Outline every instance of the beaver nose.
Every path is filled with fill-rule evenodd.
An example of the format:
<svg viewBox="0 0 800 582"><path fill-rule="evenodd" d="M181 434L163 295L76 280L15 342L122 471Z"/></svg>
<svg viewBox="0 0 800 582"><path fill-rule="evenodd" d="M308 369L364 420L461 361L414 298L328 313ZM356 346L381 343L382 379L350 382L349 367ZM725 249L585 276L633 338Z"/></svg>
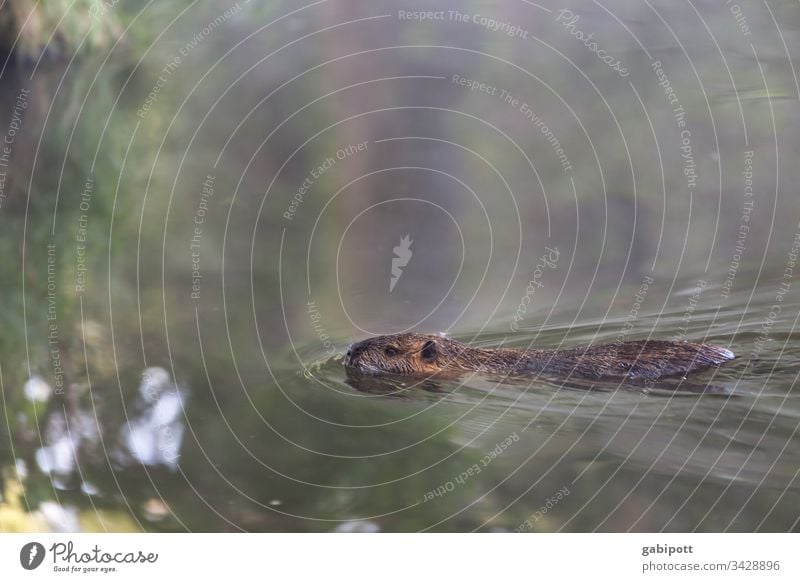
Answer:
<svg viewBox="0 0 800 582"><path fill-rule="evenodd" d="M357 342L350 345L346 353L345 363L349 365L353 364L357 357L363 353L365 349L363 342Z"/></svg>

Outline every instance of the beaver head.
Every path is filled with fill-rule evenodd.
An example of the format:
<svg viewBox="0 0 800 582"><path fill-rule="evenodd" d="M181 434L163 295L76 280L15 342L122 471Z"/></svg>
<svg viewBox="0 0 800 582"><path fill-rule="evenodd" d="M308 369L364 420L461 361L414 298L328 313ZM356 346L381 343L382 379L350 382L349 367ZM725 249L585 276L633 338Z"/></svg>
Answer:
<svg viewBox="0 0 800 582"><path fill-rule="evenodd" d="M447 365L454 347L459 346L463 350L463 344L438 335L414 333L402 333L400 334L378 336L354 343L349 348L344 359L344 365L366 373L420 374L430 375L439 372Z"/></svg>

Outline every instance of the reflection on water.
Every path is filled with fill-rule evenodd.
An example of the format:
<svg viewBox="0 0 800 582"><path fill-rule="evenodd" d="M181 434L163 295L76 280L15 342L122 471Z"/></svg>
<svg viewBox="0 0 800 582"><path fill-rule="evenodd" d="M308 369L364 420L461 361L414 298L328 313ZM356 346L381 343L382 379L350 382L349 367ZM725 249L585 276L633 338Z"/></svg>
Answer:
<svg viewBox="0 0 800 582"><path fill-rule="evenodd" d="M148 368L144 373L138 396L134 404L133 415L122 428L120 438L121 445L111 454L123 467L126 459L131 459L137 463L148 466L164 465L173 469L177 467L184 430L183 417L184 400L180 389L172 383L168 372L161 368Z"/></svg>
<svg viewBox="0 0 800 582"><path fill-rule="evenodd" d="M559 378L511 379L477 375L418 383L414 379L354 376L311 335L307 344L295 346L307 365L299 372L291 354L270 360L274 384L250 377L246 393L215 387L213 394L197 390L190 404L164 368L148 368L126 408L129 419L118 427L101 413L53 409L41 418L43 444L34 454L38 470L63 496L61 505L43 500L38 509L51 529L79 529L76 514L83 498L105 506L122 493L137 504L138 527L205 529L333 529L337 531L377 531L399 529L585 530L598 529L688 529L779 530L795 528L800 457L793 443L800 418L795 380L799 350L792 330L781 322L774 324L770 340L756 359L749 358L760 323L746 316L733 336L725 330L744 313L734 308L724 312L708 309L695 311L688 330L682 311L666 308L657 314L640 314L634 338L646 337L655 327L662 338L684 333L686 339L728 345L741 357L719 369L699 375L694 382L724 389L721 395L567 384ZM479 345L566 346L613 341L628 319L624 315L582 325L556 325L508 337L504 332L480 335ZM570 493L543 514L539 505L564 487ZM192 512L204 499L226 510L219 515ZM90 481L85 472L102 474L111 470L125 479ZM492 454L512 434L512 445ZM23 476L25 482L36 483L36 474ZM198 497L186 497L187 482ZM185 440L184 411L191 438ZM128 474L138 486L128 489ZM139 476L137 467L153 469ZM687 298L676 292L677 305Z"/></svg>
<svg viewBox="0 0 800 582"><path fill-rule="evenodd" d="M56 412L47 415L46 426L43 437L44 446L36 451L36 461L40 470L51 477L51 481L56 488L63 489L69 486L67 480L77 472L78 464L78 453L83 439L89 442L97 442L96 426L93 417L83 411L75 410L71 414Z"/></svg>
<svg viewBox="0 0 800 582"><path fill-rule="evenodd" d="M800 505L800 401L798 390L800 288L796 280L800 200L789 192L797 174L799 91L772 20L749 13L755 51L743 50L736 22L717 6L704 15L715 36L684 9L658 6L658 14L693 41L680 43L649 6L606 1L615 18L590 3L572 10L631 74L623 80L556 20L556 6L468 1L458 8L518 25L527 35L505 36L473 22L399 22L395 2L297 8L286 3L238 10L215 25L167 75L155 98L150 92L182 46L218 15L213 7L188 11L132 65L128 54L78 59L69 66L7 67L0 73L0 140L6 134L21 90L29 91L29 105L16 120L8 168L0 164L0 248L2 429L0 433L0 530L117 531L648 531L797 531ZM730 364L685 380L678 390L595 384L550 377L508 378L481 374L430 381L357 375L341 366L347 344L370 334L407 330L447 333L472 345L553 348L650 338L716 343L738 354ZM171 22L182 8L163 6L142 21ZM664 78L685 110L677 118ZM790 2L771 8L788 17L798 9ZM544 267L537 262L554 248L559 258Z"/></svg>

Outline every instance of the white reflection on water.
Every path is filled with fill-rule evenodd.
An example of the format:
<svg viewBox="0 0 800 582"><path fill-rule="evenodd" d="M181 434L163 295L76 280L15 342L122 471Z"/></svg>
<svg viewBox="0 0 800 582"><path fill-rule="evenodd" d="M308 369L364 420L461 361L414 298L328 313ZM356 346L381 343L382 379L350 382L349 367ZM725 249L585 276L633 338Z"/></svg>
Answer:
<svg viewBox="0 0 800 582"><path fill-rule="evenodd" d="M184 430L183 417L184 393L171 379L167 371L159 367L152 367L144 371L134 409L138 412L120 431L120 446L115 452L115 459L125 464L125 460L130 457L140 464L150 466L164 465L173 469L177 467Z"/></svg>
<svg viewBox="0 0 800 582"><path fill-rule="evenodd" d="M69 479L78 467L78 457L82 440L89 442L96 442L98 437L97 426L93 417L81 409L76 407L69 413L66 408L62 411L56 411L47 418L44 440L45 445L37 450L35 454L36 462L42 472L50 476L53 484L56 488L65 489L69 487Z"/></svg>

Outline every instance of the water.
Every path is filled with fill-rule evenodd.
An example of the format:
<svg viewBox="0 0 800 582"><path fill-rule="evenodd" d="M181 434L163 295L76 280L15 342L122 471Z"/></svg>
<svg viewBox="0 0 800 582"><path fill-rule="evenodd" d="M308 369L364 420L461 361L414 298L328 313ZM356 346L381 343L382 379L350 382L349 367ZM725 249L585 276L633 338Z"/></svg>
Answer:
<svg viewBox="0 0 800 582"><path fill-rule="evenodd" d="M796 354L791 326L772 326L772 334L756 360L749 357L763 322L743 315L744 297L731 296L724 313L709 309L694 312L689 333L683 328L684 311L667 309L658 314L641 315L636 325L660 330L660 336L728 345L741 357L717 371L701 375L702 381L729 390L729 395L691 395L657 390L645 396L633 389L606 387L606 391L564 390L556 379L506 383L471 376L462 382L440 383L437 392L410 391L400 399L409 418L435 411L435 416L448 418L453 450L475 449L479 454L491 451L504 434L521 438L481 473L478 491L446 493L462 498L455 514L433 527L454 528L452 520L458 519L459 527L519 529L513 519L537 514L536 500L544 504L564 486L570 491L563 504L522 529L579 531L594 530L718 530L791 529L796 518L798 459L795 443L797 427ZM515 337L513 344L551 346L615 341L626 318L608 318L601 325L557 326ZM347 390L340 370L330 361L310 375L332 389ZM505 338L498 334L480 342L486 346ZM495 507L500 514L484 513L486 506ZM735 340L727 329L738 329Z"/></svg>
<svg viewBox="0 0 800 582"><path fill-rule="evenodd" d="M474 2L469 9L522 27L530 38L500 36L476 23L399 23L393 3L303 9L266 28L261 27L296 8L282 4L231 17L196 43L153 98L159 74L218 13L193 9L164 30L181 9L164 7L141 14L136 30L165 32L151 43L66 64L8 64L0 75L0 137L6 133L21 91L30 90L2 197L0 247L2 426L0 432L0 530L92 531L798 531L800 488L798 371L800 295L795 267L800 203L791 190L797 179L799 92L786 51L794 55L794 31L786 28L784 50L767 12L748 12L757 58L722 8L706 8L720 53L699 20L685 11L661 6L659 14L693 40L680 45L649 8L605 3L641 41L620 37L617 21L588 4L575 14L631 72L622 78L569 33L552 13ZM509 379L485 374L433 381L353 376L340 363L350 341L410 329L445 333L474 345L557 348L651 337L719 344L737 353L734 362L690 378L679 392L539 377ZM651 65L659 59L687 116L692 165L669 97ZM498 95L453 82L453 74L498 88ZM553 131L570 164L564 162L536 119ZM576 66L566 65L535 38L558 50ZM773 6L784 22L797 6Z"/></svg>

